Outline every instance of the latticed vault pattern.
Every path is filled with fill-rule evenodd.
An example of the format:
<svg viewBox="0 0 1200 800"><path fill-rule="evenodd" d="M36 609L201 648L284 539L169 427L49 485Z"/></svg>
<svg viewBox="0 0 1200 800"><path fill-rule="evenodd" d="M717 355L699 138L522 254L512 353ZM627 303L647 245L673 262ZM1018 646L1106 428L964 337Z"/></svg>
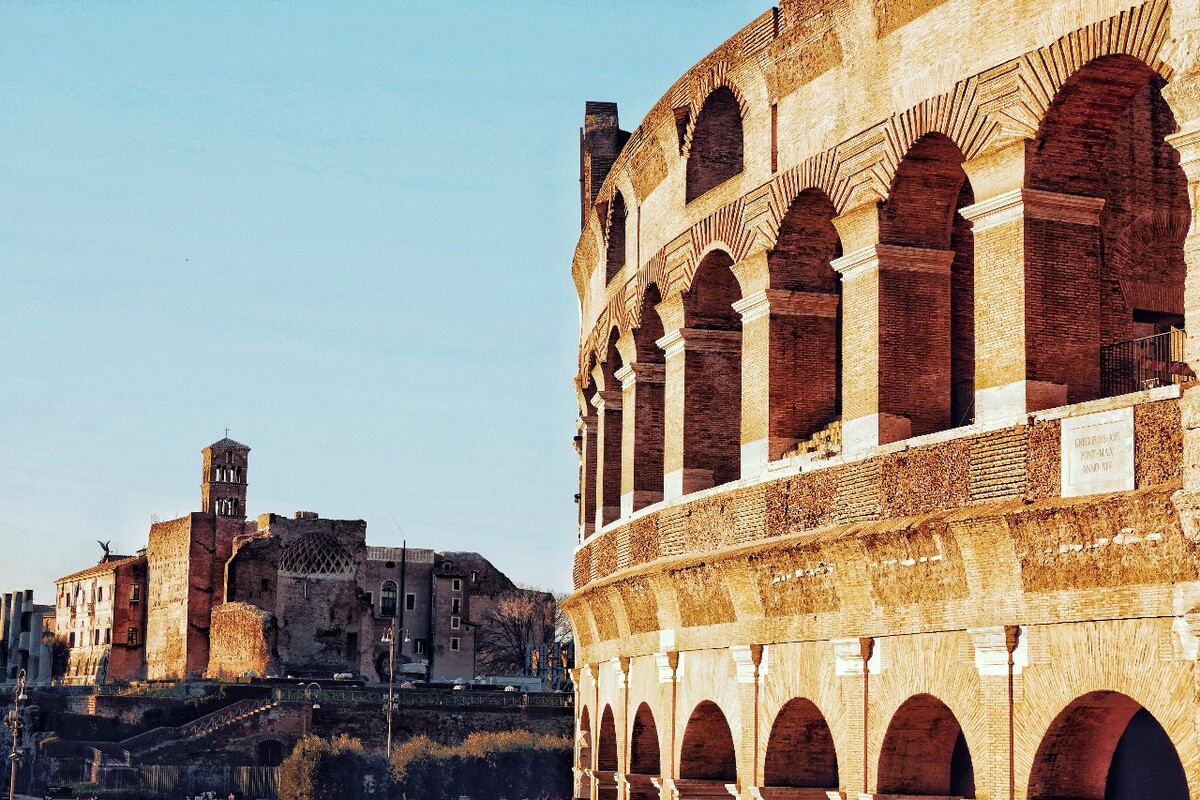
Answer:
<svg viewBox="0 0 1200 800"><path fill-rule="evenodd" d="M298 575L353 575L355 570L353 555L347 548L328 535L316 533L308 535L287 547L280 560L279 572Z"/></svg>

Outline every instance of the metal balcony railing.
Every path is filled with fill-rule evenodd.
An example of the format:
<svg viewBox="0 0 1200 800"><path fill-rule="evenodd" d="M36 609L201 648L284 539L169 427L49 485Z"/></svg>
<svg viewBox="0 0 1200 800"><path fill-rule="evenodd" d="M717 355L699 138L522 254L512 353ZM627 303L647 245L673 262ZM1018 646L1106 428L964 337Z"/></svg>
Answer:
<svg viewBox="0 0 1200 800"><path fill-rule="evenodd" d="M1196 375L1185 359L1186 331L1176 329L1160 334L1116 343L1101 348L1101 393L1106 397L1119 395L1167 385L1196 380Z"/></svg>

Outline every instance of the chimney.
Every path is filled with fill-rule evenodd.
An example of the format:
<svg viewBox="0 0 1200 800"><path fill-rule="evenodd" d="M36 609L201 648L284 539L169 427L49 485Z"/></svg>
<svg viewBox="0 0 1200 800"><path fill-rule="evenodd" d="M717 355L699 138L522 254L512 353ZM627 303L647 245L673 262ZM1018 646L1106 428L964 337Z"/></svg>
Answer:
<svg viewBox="0 0 1200 800"><path fill-rule="evenodd" d="M586 227L588 214L593 205L599 189L624 145L630 137L629 133L619 128L617 103L612 102L587 101L585 105L585 119L580 134L581 229Z"/></svg>

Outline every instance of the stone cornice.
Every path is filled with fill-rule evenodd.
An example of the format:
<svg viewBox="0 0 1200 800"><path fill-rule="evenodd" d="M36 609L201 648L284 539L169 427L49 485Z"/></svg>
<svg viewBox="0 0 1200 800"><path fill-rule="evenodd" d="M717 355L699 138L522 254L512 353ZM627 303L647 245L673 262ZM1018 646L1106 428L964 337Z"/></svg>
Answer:
<svg viewBox="0 0 1200 800"><path fill-rule="evenodd" d="M972 221L976 233L1021 219L1037 219L1082 225L1098 225L1099 217L1104 205L1105 199L1030 189L1016 189L963 208L958 212L965 218Z"/></svg>
<svg viewBox="0 0 1200 800"><path fill-rule="evenodd" d="M733 303L734 310L741 314L743 323L751 322L769 314L776 315L836 318L840 299L836 294L802 292L774 289L767 289Z"/></svg>
<svg viewBox="0 0 1200 800"><path fill-rule="evenodd" d="M950 250L911 247L885 244L874 244L833 260L830 265L842 275L844 281L850 281L876 270L922 272L948 275L954 256L954 251Z"/></svg>

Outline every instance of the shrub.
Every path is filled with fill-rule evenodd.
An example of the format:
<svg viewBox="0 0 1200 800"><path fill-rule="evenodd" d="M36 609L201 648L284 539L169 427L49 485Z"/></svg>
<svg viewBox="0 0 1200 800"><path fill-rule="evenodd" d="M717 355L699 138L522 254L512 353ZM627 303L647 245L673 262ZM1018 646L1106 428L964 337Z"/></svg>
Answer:
<svg viewBox="0 0 1200 800"><path fill-rule="evenodd" d="M343 735L328 741L311 735L301 740L280 766L278 774L278 792L280 800L367 800L386 797L390 781L386 761L382 756L366 752L359 740Z"/></svg>
<svg viewBox="0 0 1200 800"><path fill-rule="evenodd" d="M396 749L391 762L394 797L406 800L454 800L465 795L475 800L521 800L525 798L569 798L572 788L571 769L572 749L569 739L540 735L527 731L471 734L462 744L452 747L438 745L424 736L415 737Z"/></svg>

